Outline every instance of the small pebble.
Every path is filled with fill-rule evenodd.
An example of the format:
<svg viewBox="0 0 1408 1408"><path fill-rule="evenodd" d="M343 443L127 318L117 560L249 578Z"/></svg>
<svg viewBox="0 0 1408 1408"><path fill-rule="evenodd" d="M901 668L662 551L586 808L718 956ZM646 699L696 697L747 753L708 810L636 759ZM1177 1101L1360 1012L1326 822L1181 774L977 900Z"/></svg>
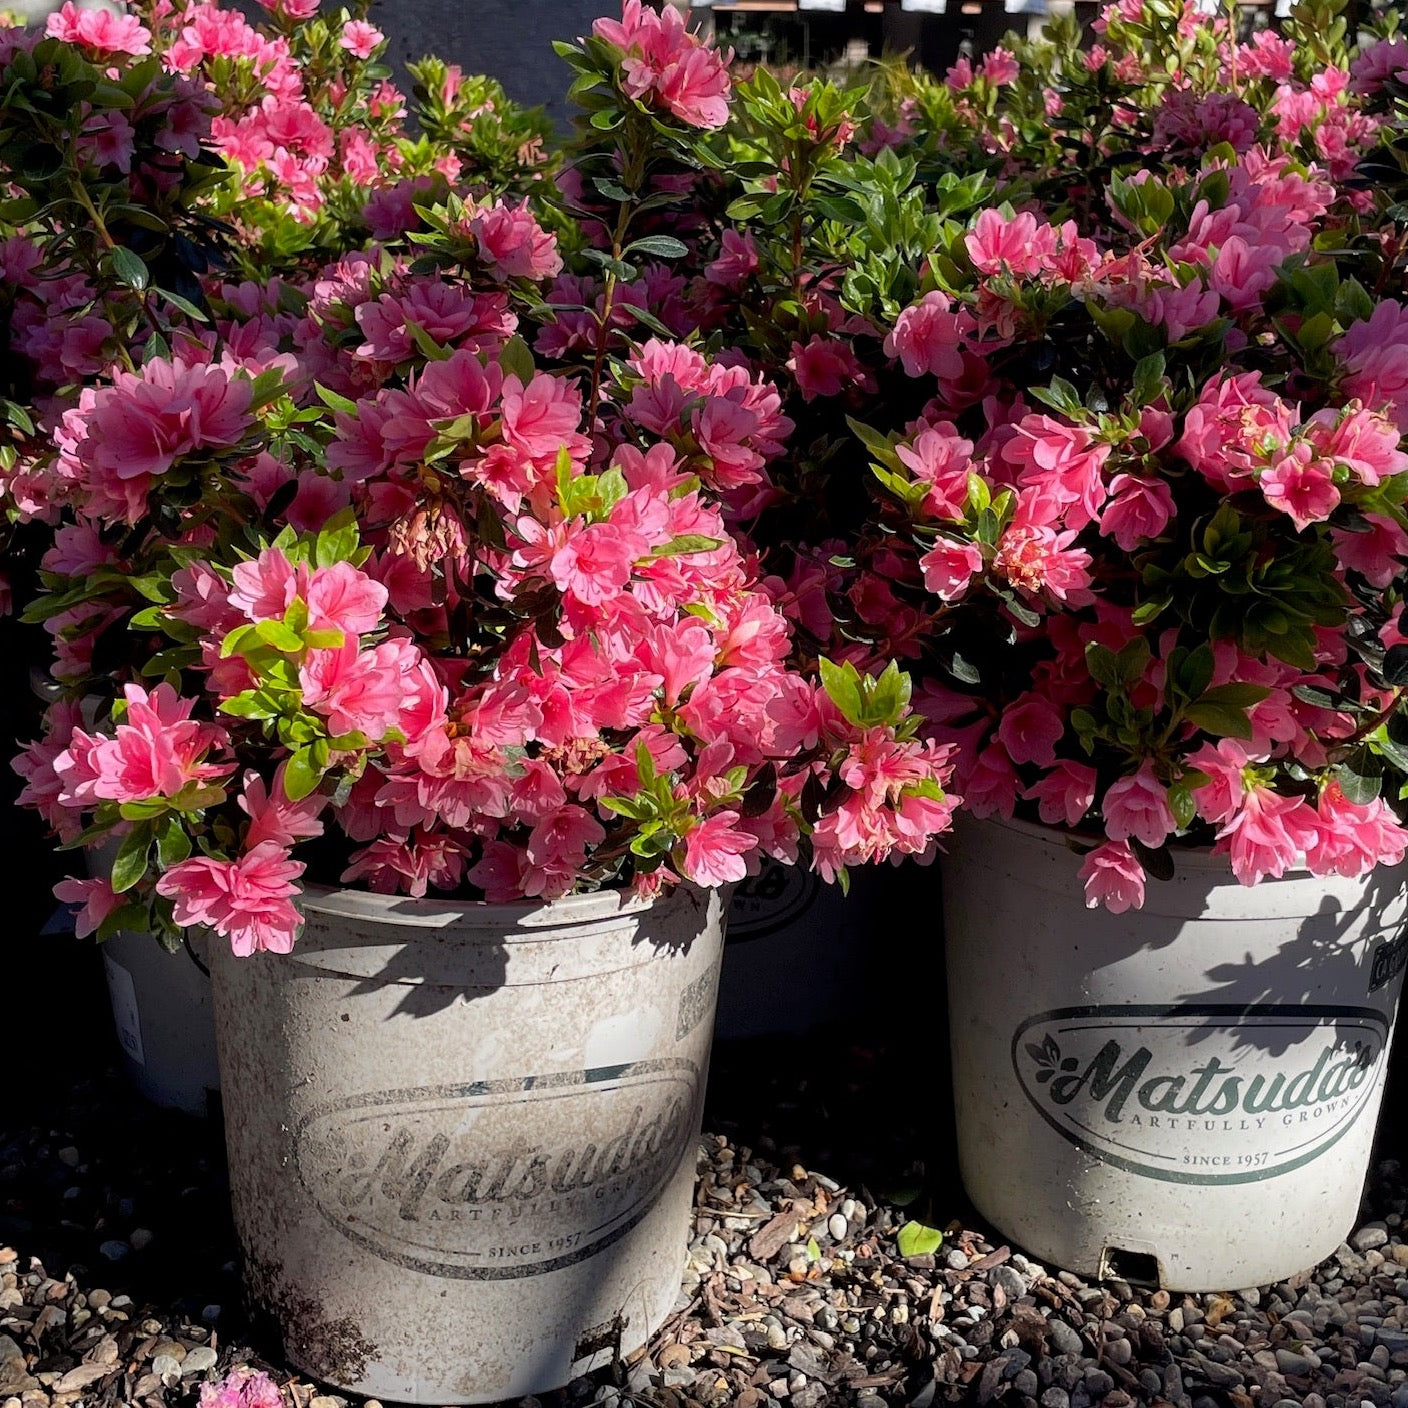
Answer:
<svg viewBox="0 0 1408 1408"><path fill-rule="evenodd" d="M190 1351L180 1366L183 1376L193 1374L203 1373L214 1367L218 1361L218 1355L216 1351L208 1346L198 1346Z"/></svg>
<svg viewBox="0 0 1408 1408"><path fill-rule="evenodd" d="M1389 1241L1389 1230L1384 1222L1368 1222L1354 1232L1350 1239L1350 1247L1359 1252L1365 1252L1385 1246Z"/></svg>

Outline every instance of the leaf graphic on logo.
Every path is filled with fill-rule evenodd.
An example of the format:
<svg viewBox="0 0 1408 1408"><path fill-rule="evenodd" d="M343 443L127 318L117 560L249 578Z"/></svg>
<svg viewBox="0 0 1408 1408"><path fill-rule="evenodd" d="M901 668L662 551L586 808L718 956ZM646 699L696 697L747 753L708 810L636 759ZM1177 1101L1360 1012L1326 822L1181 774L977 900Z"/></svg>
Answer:
<svg viewBox="0 0 1408 1408"><path fill-rule="evenodd" d="M1047 1068L1037 1073L1038 1080L1049 1078L1052 1070L1060 1062L1060 1049L1052 1037L1048 1034L1040 1045L1033 1043L1025 1043L1025 1051L1038 1067Z"/></svg>
<svg viewBox="0 0 1408 1408"><path fill-rule="evenodd" d="M1060 1060L1060 1048L1048 1033L1042 1044L1042 1049L1045 1054L1046 1063L1055 1064Z"/></svg>

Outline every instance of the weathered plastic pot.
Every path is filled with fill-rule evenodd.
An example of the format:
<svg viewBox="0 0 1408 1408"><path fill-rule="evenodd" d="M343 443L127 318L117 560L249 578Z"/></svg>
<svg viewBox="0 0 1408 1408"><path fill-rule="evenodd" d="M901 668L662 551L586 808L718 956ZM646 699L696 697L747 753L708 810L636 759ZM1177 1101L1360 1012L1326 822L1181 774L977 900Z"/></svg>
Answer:
<svg viewBox="0 0 1408 1408"><path fill-rule="evenodd" d="M719 994L716 1034L722 1040L803 1033L852 1013L857 986L874 951L873 930L880 886L897 872L866 867L852 872L849 894L843 896L838 886L825 884L816 873L801 865L786 866L767 860L758 875L741 881L733 891Z"/></svg>
<svg viewBox="0 0 1408 1408"><path fill-rule="evenodd" d="M200 935L191 935L184 952L168 953L150 933L121 931L102 943L101 949L114 1025L128 1077L141 1095L156 1106L204 1117L211 1093L220 1087L211 1002L210 981ZM110 875L118 843L110 843L84 855L89 875Z"/></svg>
<svg viewBox="0 0 1408 1408"><path fill-rule="evenodd" d="M1173 881L1149 881L1144 909L1119 915L1085 909L1077 859L1059 833L1030 825L961 818L942 868L958 1144L963 1182L976 1208L1006 1237L1041 1259L1088 1277L1116 1277L1188 1292L1247 1287L1283 1280L1329 1256L1354 1225L1371 1151L1408 944L1404 865L1355 879L1297 874L1248 888L1235 882L1223 857L1179 853Z"/></svg>
<svg viewBox="0 0 1408 1408"><path fill-rule="evenodd" d="M115 1028L129 1078L142 1097L160 1107L200 1116L207 1114L210 1095L220 1087L211 1006L211 984L200 953L200 935L192 935L188 951L168 954L149 932L118 932L102 944L102 955Z"/></svg>
<svg viewBox="0 0 1408 1408"><path fill-rule="evenodd" d="M321 890L304 897L306 928L293 954L235 959L225 944L210 944L233 1204L252 1306L277 1324L288 1360L314 1377L355 1393L417 1404L481 1403L548 1390L643 1344L675 1306L686 1249L722 940L723 898L683 886L652 904L604 892L543 905L493 906Z"/></svg>

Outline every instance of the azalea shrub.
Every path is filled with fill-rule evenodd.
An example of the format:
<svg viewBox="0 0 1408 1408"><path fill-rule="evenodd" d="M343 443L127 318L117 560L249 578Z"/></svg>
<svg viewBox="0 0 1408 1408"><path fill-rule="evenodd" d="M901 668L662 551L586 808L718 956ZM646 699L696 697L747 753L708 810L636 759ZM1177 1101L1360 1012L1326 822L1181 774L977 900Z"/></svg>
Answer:
<svg viewBox="0 0 1408 1408"><path fill-rule="evenodd" d="M1021 816L1070 831L1090 901L1122 910L1142 903L1147 876L1170 876L1179 843L1214 847L1245 884L1298 867L1351 875L1403 859L1408 727L1399 699L1408 674L1402 611L1405 534L1404 226L1401 100L1408 49L1390 17L1356 49L1334 3L1301 3L1281 32L1233 33L1226 18L1162 0L1128 0L1105 9L1088 44L1068 20L931 80L888 65L866 92L757 72L737 86L728 123L652 186L600 175L577 209L609 228L606 197L645 230L661 209L694 238L694 279L676 262L674 296L694 302L702 337L738 350L777 381L796 431L763 492L732 508L787 590L786 607L800 635L848 667L838 699L896 660L916 677L928 735L957 747L956 785L974 816ZM597 129L618 124L611 54L573 51ZM629 60L650 50L627 26L606 36Z"/></svg>
<svg viewBox="0 0 1408 1408"><path fill-rule="evenodd" d="M1397 134L1388 118L1408 44L1386 34L1349 53L1332 7L1301 7L1283 35L1262 31L1239 43L1225 22L1157 1L1125 0L1103 12L1098 43L1081 51L1068 34L962 65L918 95L885 138L923 170L949 164L965 130L987 151L985 209L934 242L916 298L888 326L885 348L930 398L911 418L854 422L880 493L874 518L850 547L852 581L874 602L881 577L894 600L855 655L912 660L926 680L922 706L942 739L960 744L958 786L975 816L1027 816L1075 832L1088 899L1119 911L1143 903L1146 876L1169 877L1179 843L1210 844L1246 885L1297 868L1348 876L1403 859L1408 838L1400 822L1408 762L1408 640L1401 628L1408 486L1403 214L1369 179Z"/></svg>
<svg viewBox="0 0 1408 1408"><path fill-rule="evenodd" d="M68 845L120 842L113 879L70 882L88 927L212 925L243 950L289 947L303 876L405 891L548 898L582 887L730 881L770 854L841 878L852 863L931 852L955 808L1058 825L1071 833L1090 902L1125 910L1175 867L1178 845L1213 846L1245 884L1295 868L1352 875L1405 855L1408 514L1408 312L1401 147L1408 44L1387 23L1354 48L1333 0L1302 0L1282 32L1241 33L1174 0L1119 0L1088 45L1064 22L933 80L886 65L864 89L731 68L675 11L630 1L558 52L569 70L577 135L554 153L489 90L430 59L417 68L421 135L408 137L364 18L282 3L263 26L202 5L93 20L61 11L48 38L14 31L3 43L10 93L33 91L34 55L96 86L41 102L82 139L94 101L120 111L146 84L191 104L195 151L163 152L160 124L133 123L132 172L151 144L166 184L148 194L116 160L84 158L99 222L75 220L72 166L15 164L13 336L31 371L1 462L12 516L52 535L40 602L65 697L19 763L27 793ZM93 321L76 353L58 335L71 308Z"/></svg>
<svg viewBox="0 0 1408 1408"><path fill-rule="evenodd" d="M617 885L648 895L682 879L710 887L740 879L763 857L807 861L829 878L889 855L928 855L950 819L950 748L920 736L907 678L891 665L862 680L799 637L784 608L789 596L740 526L795 432L778 387L745 357L693 340L687 300L663 311L656 295L679 240L634 232L634 190L607 236L563 210L542 211L441 164L444 186L394 187L397 243L355 248L356 225L338 225L335 259L307 267L323 236L285 243L275 205L312 232L340 192L293 189L294 171L267 143L316 129L303 107L241 106L234 75L312 92L319 62L376 46L355 19L311 20L306 64L281 71L295 14L286 0L271 34L204 5L141 19L61 11L45 34L10 32L6 81L66 61L87 66L64 121L84 123L83 107L136 65L207 115L193 156L245 192L242 202L181 205L215 221L217 251L188 297L155 283L158 267L116 217L137 202L119 162L98 163L112 190L81 238L65 209L13 209L37 258L18 280L28 297L57 279L85 277L95 363L63 370L25 345L36 385L3 466L12 514L51 531L40 596L26 611L52 634L61 697L19 762L25 794L67 846L114 845L111 876L66 882L84 931L146 926L171 941L188 925L207 925L242 953L292 947L304 879L509 901ZM668 185L696 137L722 124L730 83L722 58L672 21L628 3L622 23L597 26L620 115L616 166L629 186ZM564 255L607 281L597 304L563 297ZM283 249L278 274L260 281L225 275L268 258ZM73 248L95 235L105 252L73 269Z"/></svg>

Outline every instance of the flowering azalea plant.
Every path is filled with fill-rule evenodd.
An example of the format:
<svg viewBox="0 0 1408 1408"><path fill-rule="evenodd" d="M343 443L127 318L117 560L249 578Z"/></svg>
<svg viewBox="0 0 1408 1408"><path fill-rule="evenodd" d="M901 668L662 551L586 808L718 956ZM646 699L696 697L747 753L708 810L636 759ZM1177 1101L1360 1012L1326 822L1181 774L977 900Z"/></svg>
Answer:
<svg viewBox="0 0 1408 1408"><path fill-rule="evenodd" d="M1092 46L1058 22L1040 44L1013 44L933 81L887 68L868 94L813 81L784 86L763 70L738 86L730 119L652 186L623 186L603 168L577 208L609 230L612 196L639 221L664 208L694 239L671 287L714 341L736 348L773 379L797 428L763 490L730 506L779 579L797 632L865 678L895 660L916 675L929 736L957 746L958 788L976 816L1021 814L1074 832L1090 901L1120 910L1142 903L1146 876L1172 873L1174 843L1214 846L1246 884L1297 866L1350 875L1403 858L1408 839L1399 819L1408 758L1401 578L1408 558L1402 359L1403 208L1391 108L1408 52L1392 28L1352 53L1335 3L1301 3L1283 33L1232 34L1227 19L1163 0L1128 0L1105 10ZM617 124L609 60L586 49L575 58L600 129ZM611 273L572 292L610 302ZM1399 183L1377 194L1368 179L1387 165Z"/></svg>
<svg viewBox="0 0 1408 1408"><path fill-rule="evenodd" d="M689 300L663 310L655 297L678 242L635 226L677 196L669 184L696 139L722 123L730 84L722 58L665 16L628 1L622 20L599 23L582 91L618 176L601 195L619 214L572 237L604 282L594 301L567 297L555 220L437 166L446 188L417 187L399 247L347 251L319 268L278 236L286 213L313 224L335 194L287 189L295 174L266 145L316 128L296 99L243 111L220 89L247 71L296 95L343 82L320 64L376 46L353 19L311 30L304 67L283 71L288 44L205 6L98 22L63 11L49 36L8 34L6 92L28 92L48 63L85 63L109 82L168 84L206 114L233 181L259 185L210 238L226 266L292 252L272 282L232 283L211 258L188 297L154 282L139 242L122 243L118 208L143 211L119 162L93 158L112 191L80 240L63 209L22 207L26 290L71 278L95 320L91 361L68 371L43 362L3 464L13 514L50 527L41 598L28 609L55 637L55 678L68 690L17 765L37 806L66 845L117 842L111 877L67 882L84 930L147 926L170 939L194 923L224 935L241 954L293 945L304 875L390 891L546 899L605 884L649 894L682 878L708 887L739 879L764 855L795 862L801 842L826 877L890 854L927 854L949 821L949 748L919 737L907 680L892 663L865 675L821 656L787 619L787 585L770 577L741 525L795 432L776 386L743 355L686 340ZM74 93L62 119L77 128L94 89ZM185 163L213 161L200 121ZM580 170L602 169L594 147Z"/></svg>
<svg viewBox="0 0 1408 1408"><path fill-rule="evenodd" d="M884 348L929 398L901 421L855 423L879 491L872 523L851 545L848 591L886 606L880 621L860 609L854 658L899 657L926 677L920 703L942 739L960 744L959 787L975 816L1027 816L1077 833L1088 902L1120 911L1143 903L1146 877L1172 874L1175 843L1212 845L1245 885L1298 868L1350 876L1403 858L1408 842L1400 817L1408 765L1408 638L1401 628L1408 547L1408 479L1403 217L1357 173L1386 138L1387 83L1408 65L1405 41L1386 37L1349 56L1330 7L1301 7L1286 33L1237 42L1225 23L1160 0L1123 0L1103 13L1098 44L1080 51L1069 34L955 69L882 136L916 165L951 162L963 132L988 151L993 194L977 216L938 233L913 300L889 323ZM942 117L910 141L921 111Z"/></svg>

